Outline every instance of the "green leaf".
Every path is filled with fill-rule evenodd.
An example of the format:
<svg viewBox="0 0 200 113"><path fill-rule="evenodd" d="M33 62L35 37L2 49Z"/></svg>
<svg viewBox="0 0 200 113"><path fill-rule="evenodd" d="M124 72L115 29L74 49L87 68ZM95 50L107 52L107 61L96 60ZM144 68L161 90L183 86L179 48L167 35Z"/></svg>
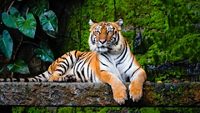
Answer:
<svg viewBox="0 0 200 113"><path fill-rule="evenodd" d="M27 64L22 60L17 60L12 64L7 65L8 70L16 73L25 74L30 74L30 72Z"/></svg>
<svg viewBox="0 0 200 113"><path fill-rule="evenodd" d="M16 19L20 14L18 10L14 7L11 7L9 11L10 15Z"/></svg>
<svg viewBox="0 0 200 113"><path fill-rule="evenodd" d="M55 37L55 35L58 31L58 21L57 17L53 11L51 10L48 11L43 13L39 16L40 24L41 24L43 29L49 36L54 37Z"/></svg>
<svg viewBox="0 0 200 113"><path fill-rule="evenodd" d="M3 53L6 58L11 59L13 48L13 41L8 31L6 30L4 30L3 33L3 35L0 35L0 49L2 53Z"/></svg>
<svg viewBox="0 0 200 113"><path fill-rule="evenodd" d="M26 36L32 38L34 38L36 30L36 21L32 13L28 13L26 16L26 20L24 17L18 17L17 20L17 24L18 28L20 31L21 32Z"/></svg>
<svg viewBox="0 0 200 113"><path fill-rule="evenodd" d="M12 16L5 12L3 12L2 15L2 20L4 24L8 27L15 28L17 28L17 25L15 21L12 17Z"/></svg>
<svg viewBox="0 0 200 113"><path fill-rule="evenodd" d="M13 7L12 6L7 14L7 12L3 12L2 15L2 20L4 24L8 27L15 28L16 29L17 28L16 19L19 15L19 11L15 8Z"/></svg>
<svg viewBox="0 0 200 113"><path fill-rule="evenodd" d="M42 60L46 62L53 62L54 61L54 57L53 53L47 46L43 41L41 44L40 42L40 48L35 49L36 56L40 58Z"/></svg>

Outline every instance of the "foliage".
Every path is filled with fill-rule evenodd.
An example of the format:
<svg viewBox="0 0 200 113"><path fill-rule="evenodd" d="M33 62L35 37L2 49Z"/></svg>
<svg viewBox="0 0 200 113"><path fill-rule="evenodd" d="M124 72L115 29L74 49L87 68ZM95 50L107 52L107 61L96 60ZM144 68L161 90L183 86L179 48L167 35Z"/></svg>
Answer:
<svg viewBox="0 0 200 113"><path fill-rule="evenodd" d="M46 62L51 62L55 59L54 58L52 51L48 48L47 43L48 42L44 42L45 38L44 37L41 41L40 39L41 45L36 45L34 38L39 37L41 37L37 35L36 37L37 22L37 18L39 18L39 23L40 23L43 30L49 35L56 38L56 35L58 31L58 21L57 17L53 11L52 10L48 10L49 6L48 5L48 1L44 0L43 0L38 3L43 3L43 5L37 5L38 1L28 1L25 5L22 0L18 1L4 1L3 4L10 4L9 7L5 7L0 10L4 10L4 11L1 16L0 23L4 22L2 23L6 26L3 26L3 32L1 36L0 34L0 52L9 60L3 64L0 64L1 68L1 73L5 68L6 70L5 66L11 72L25 74L29 74L29 68L27 62L24 62L27 60L20 59L16 59L19 51L25 41L29 40L30 42L29 43L37 46L38 48L35 49L35 54L42 60ZM23 4L24 7L18 7L18 4ZM26 8L26 10L20 10L20 8ZM32 3L36 5L32 7ZM10 34L9 32L11 32L11 36ZM13 45L15 45L14 49ZM17 32L19 31L20 33ZM32 39L27 39L30 38Z"/></svg>
<svg viewBox="0 0 200 113"><path fill-rule="evenodd" d="M42 58L40 59L46 62L53 62L54 60L54 56L51 50L47 47L46 43L41 42L40 44L40 48L35 49L35 53L38 54L36 56L40 58Z"/></svg>
<svg viewBox="0 0 200 113"><path fill-rule="evenodd" d="M11 7L9 11L10 12L3 12L2 15L2 20L4 24L8 27L15 28L17 28L16 18L19 16L19 12L16 8L12 7Z"/></svg>
<svg viewBox="0 0 200 113"><path fill-rule="evenodd" d="M55 14L52 10L48 10L50 11L47 11L41 14L39 17L40 22L44 31L49 35L53 37L55 37L55 35L58 31L58 27L57 24L58 26L58 21Z"/></svg>
<svg viewBox="0 0 200 113"><path fill-rule="evenodd" d="M145 108L141 108L140 111L142 113L160 113L160 110L158 108L148 107L143 107Z"/></svg>
<svg viewBox="0 0 200 113"><path fill-rule="evenodd" d="M191 107L187 107L183 108L179 107L140 107L142 108L136 107L102 107L58 107L54 107L54 111L55 111L56 109L57 113L169 113L173 112L180 113L197 113L199 110L199 108ZM46 107L12 107L12 112L15 113L48 113L52 113L53 111L49 109Z"/></svg>
<svg viewBox="0 0 200 113"><path fill-rule="evenodd" d="M11 57L13 49L13 41L8 31L6 30L4 30L3 33L3 35L0 35L0 49L5 56L6 58L11 59Z"/></svg>
<svg viewBox="0 0 200 113"><path fill-rule="evenodd" d="M27 109L27 113L51 113L46 109L45 108L43 109L35 107L29 107L31 108Z"/></svg>
<svg viewBox="0 0 200 113"><path fill-rule="evenodd" d="M73 107L59 107L57 112L60 113L73 113L74 109Z"/></svg>
<svg viewBox="0 0 200 113"><path fill-rule="evenodd" d="M36 29L36 21L33 15L31 14L33 13L30 13L26 14L26 19L22 16L20 16L20 14L18 10L16 8L12 7L9 10L10 16L7 12L3 12L2 16L2 20L7 27L9 27L19 29L20 33L21 32L25 35L31 38L34 38Z"/></svg>
<svg viewBox="0 0 200 113"><path fill-rule="evenodd" d="M29 13L26 15L26 19L23 17L16 18L18 19L16 20L19 31L20 31L26 36L32 38L34 38L36 29L36 21L33 15L34 14Z"/></svg>
<svg viewBox="0 0 200 113"><path fill-rule="evenodd" d="M24 107L12 107L12 113L22 113L24 111Z"/></svg>
<svg viewBox="0 0 200 113"><path fill-rule="evenodd" d="M17 73L25 74L29 74L30 73L29 70L28 65L22 60L17 60L12 64L8 64L7 67L9 71Z"/></svg>
<svg viewBox="0 0 200 113"><path fill-rule="evenodd" d="M44 13L44 11L48 10L49 8L49 4L48 0L34 0L37 2L32 2L32 3L27 5L30 7L30 11L35 15L39 16Z"/></svg>
<svg viewBox="0 0 200 113"><path fill-rule="evenodd" d="M149 71L154 71L147 68L150 66L156 67L168 63L175 63L182 60L189 59L189 63L195 63L200 62L200 58L198 54L200 51L200 46L199 42L200 36L199 32L200 8L200 3L195 0L187 1L189 0L158 0L154 1L144 0L138 0L134 1L128 0L115 0L111 1L101 0L95 1L89 0L82 3L77 3L77 7L73 6L71 12L69 19L68 28L66 33L70 33L69 38L66 40L64 45L71 45L64 47L65 51L69 51L75 49L85 51L89 50L87 44L89 33L89 29L88 20L91 19L98 21L115 21L121 18L124 20L124 26L123 24L122 34L128 39L131 49L136 56L139 62L145 69L150 75ZM182 76L186 75L188 73L186 71L182 71L182 69L174 70L173 69L174 73L170 72L171 68L165 72L169 74L165 77L157 70L158 75L152 79L154 82L156 77L158 81L159 80L167 80L170 76L178 79ZM137 47L135 46L136 42L136 37L139 32L142 34L141 41Z"/></svg>
<svg viewBox="0 0 200 113"><path fill-rule="evenodd" d="M65 46L64 49L65 51L69 51L74 49L84 51L88 51L89 49L88 43L89 31L89 27L90 27L88 23L89 21L89 19L93 19L95 21L104 21L102 20L109 21L113 21L114 19L114 8L112 4L112 7L109 5L114 3L113 2L113 1L100 0L97 2L90 0L88 1L86 1L83 3L78 2L77 6L72 6L71 12L70 13L70 17L68 21L67 26L68 26L66 34L69 37L66 40L64 45L71 45L69 46Z"/></svg>

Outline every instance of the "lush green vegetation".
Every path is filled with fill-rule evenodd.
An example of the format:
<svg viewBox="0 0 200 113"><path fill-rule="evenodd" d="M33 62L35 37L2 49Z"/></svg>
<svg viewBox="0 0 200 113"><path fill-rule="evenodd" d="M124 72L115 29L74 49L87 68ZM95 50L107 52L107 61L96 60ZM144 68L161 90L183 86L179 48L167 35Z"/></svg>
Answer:
<svg viewBox="0 0 200 113"><path fill-rule="evenodd" d="M200 15L200 2L193 0L156 0L152 1L146 0L138 0L134 1L128 0L115 0L111 1L101 0L96 1L88 0L73 8L73 12L69 19L68 30L73 38L72 42L66 41L66 45L70 45L75 43L73 47L66 46L65 50L77 49L82 50L88 50L88 45L86 45L89 33L88 29L89 29L88 21L90 18L99 21L115 21L120 18L123 18L124 22L124 26L122 32L123 34L129 41L131 48L136 55L137 58L143 67L147 70L149 75L156 75L152 77L150 76L148 80L154 81L163 80L165 81L170 78L177 78L179 79L185 75L187 75L186 68L180 67L173 67L174 63L179 62L184 62L186 59L188 64L196 63L200 61L199 52L200 54L200 29L199 25ZM141 32L142 36L137 39L136 35ZM154 68L163 65L164 69ZM167 67L166 64L171 64L172 66ZM159 72L160 69L163 72Z"/></svg>
<svg viewBox="0 0 200 113"><path fill-rule="evenodd" d="M121 107L65 107L51 108L47 108L29 107L28 108L22 107L16 107L12 109L13 113L50 113L54 112L59 113L173 113L171 112L180 113L197 113L199 109L199 108L178 108L166 107L168 108L162 107L154 107L156 108L150 107L137 108Z"/></svg>
<svg viewBox="0 0 200 113"><path fill-rule="evenodd" d="M6 72L6 70L7 70L13 73L28 74L30 74L28 63L23 59L19 57L18 56L20 50L24 43L24 42L28 42L31 46L31 44L36 46L36 48L34 48L34 56L39 57L42 61L46 62L50 62L54 61L54 56L51 50L49 49L45 38L43 38L36 43L37 38L41 36L36 34L36 29L42 29L45 33L51 37L55 37L55 36L58 31L58 21L57 17L53 11L49 10L48 1L44 0L40 1L33 1L29 3L28 3L21 1L14 1L8 0L10 1L3 1L2 3L3 5L0 10L2 11L1 16L0 23L4 23L0 25L1 29L0 30L0 56L2 53L4 57L1 59L7 61L5 62L4 62L0 60L0 72L1 74ZM19 4L24 4L24 6L20 6ZM31 5L32 2L35 5ZM39 24L42 27L38 27ZM22 8L25 10L20 10ZM27 54L31 54L31 50L30 53ZM22 54L26 54L28 53L24 53ZM27 48L30 49L32 48Z"/></svg>

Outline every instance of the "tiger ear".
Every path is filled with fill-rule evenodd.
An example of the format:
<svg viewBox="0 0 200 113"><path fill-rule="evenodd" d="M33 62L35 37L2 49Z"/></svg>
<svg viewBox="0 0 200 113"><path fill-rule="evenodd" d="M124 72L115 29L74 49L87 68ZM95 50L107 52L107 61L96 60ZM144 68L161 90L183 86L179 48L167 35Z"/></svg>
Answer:
<svg viewBox="0 0 200 113"><path fill-rule="evenodd" d="M93 31L91 30L96 26L94 25L98 23L90 19L88 23L89 23L90 27L89 31Z"/></svg>
<svg viewBox="0 0 200 113"><path fill-rule="evenodd" d="M88 23L89 23L90 27L91 26L96 22L92 22L94 21L90 19Z"/></svg>
<svg viewBox="0 0 200 113"><path fill-rule="evenodd" d="M114 23L118 24L116 25L122 26L123 22L123 21L124 20L120 19Z"/></svg>

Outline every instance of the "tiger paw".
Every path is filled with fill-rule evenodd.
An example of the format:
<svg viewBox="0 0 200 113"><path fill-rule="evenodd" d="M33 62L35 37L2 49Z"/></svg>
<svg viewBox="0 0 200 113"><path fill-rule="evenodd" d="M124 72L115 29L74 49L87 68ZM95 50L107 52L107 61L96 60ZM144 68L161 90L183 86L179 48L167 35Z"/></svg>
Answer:
<svg viewBox="0 0 200 113"><path fill-rule="evenodd" d="M134 102L138 102L142 96L142 88L143 88L141 84L140 83L136 84L138 83L131 83L129 86L129 93L130 97L133 101Z"/></svg>
<svg viewBox="0 0 200 113"><path fill-rule="evenodd" d="M125 103L125 99L126 101L127 99L126 87L124 85L119 87L113 88L113 96L115 101L120 104L120 105Z"/></svg>
<svg viewBox="0 0 200 113"><path fill-rule="evenodd" d="M58 81L60 77L59 75L54 74L51 76L50 77L48 81Z"/></svg>

